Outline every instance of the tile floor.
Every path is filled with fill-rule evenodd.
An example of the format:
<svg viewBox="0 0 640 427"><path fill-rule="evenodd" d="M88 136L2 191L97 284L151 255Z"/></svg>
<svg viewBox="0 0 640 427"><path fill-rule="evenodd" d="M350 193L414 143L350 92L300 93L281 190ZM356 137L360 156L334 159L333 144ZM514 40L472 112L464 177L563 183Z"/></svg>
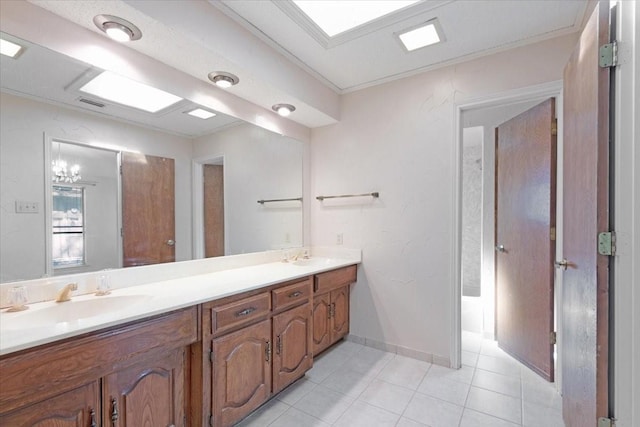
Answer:
<svg viewBox="0 0 640 427"><path fill-rule="evenodd" d="M239 424L244 427L313 427L328 426L361 427L426 427L527 426L564 427L561 416L561 400L553 384L548 383L499 349L495 342L482 339L479 334L463 332L462 353L463 368L454 370L345 341L338 344L316 359L313 367L306 375Z"/></svg>

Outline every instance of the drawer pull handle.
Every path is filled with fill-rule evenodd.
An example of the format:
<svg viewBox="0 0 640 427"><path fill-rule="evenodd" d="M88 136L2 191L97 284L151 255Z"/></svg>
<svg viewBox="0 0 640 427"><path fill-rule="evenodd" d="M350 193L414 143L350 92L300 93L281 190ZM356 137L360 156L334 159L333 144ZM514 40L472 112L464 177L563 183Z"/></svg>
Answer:
<svg viewBox="0 0 640 427"><path fill-rule="evenodd" d="M295 298L303 294L299 291L295 291L288 295L289 298Z"/></svg>
<svg viewBox="0 0 640 427"><path fill-rule="evenodd" d="M236 317L240 317L248 315L256 310L256 308L254 307L250 307L236 313Z"/></svg>
<svg viewBox="0 0 640 427"><path fill-rule="evenodd" d="M115 398L112 398L111 400L112 406L111 417L112 425L115 426L119 417L117 406L117 402Z"/></svg>

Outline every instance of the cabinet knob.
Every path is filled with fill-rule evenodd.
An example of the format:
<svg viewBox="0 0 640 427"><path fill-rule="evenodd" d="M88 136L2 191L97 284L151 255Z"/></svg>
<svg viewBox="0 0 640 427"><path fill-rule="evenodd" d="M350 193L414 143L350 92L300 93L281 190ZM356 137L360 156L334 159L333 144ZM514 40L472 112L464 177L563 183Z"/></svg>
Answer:
<svg viewBox="0 0 640 427"><path fill-rule="evenodd" d="M97 427L96 417L95 415L95 411L94 409L90 409L90 427Z"/></svg>
<svg viewBox="0 0 640 427"><path fill-rule="evenodd" d="M112 425L115 427L116 424L119 417L117 406L117 402L115 398L111 399L112 408L111 413L111 417Z"/></svg>

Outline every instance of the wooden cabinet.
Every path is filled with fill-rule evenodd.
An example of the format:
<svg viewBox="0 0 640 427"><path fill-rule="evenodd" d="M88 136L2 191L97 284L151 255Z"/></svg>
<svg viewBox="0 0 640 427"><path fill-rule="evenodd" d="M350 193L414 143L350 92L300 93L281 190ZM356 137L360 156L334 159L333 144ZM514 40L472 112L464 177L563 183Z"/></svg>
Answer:
<svg viewBox="0 0 640 427"><path fill-rule="evenodd" d="M195 359L194 366L200 366L203 374L203 401L210 399L211 407L195 415L193 419L201 419L203 424L209 423L207 413L216 427L231 426L249 414L271 397L302 376L312 365L312 322L311 315L312 277L271 286L267 289L230 297L203 305L203 324L208 326L203 331L203 342L211 342L210 366ZM207 355L204 345L198 355L203 360Z"/></svg>
<svg viewBox="0 0 640 427"><path fill-rule="evenodd" d="M10 427L28 426L47 427L97 427L100 415L100 407L98 382L95 381L78 388L26 407L5 415L0 415L0 425Z"/></svg>
<svg viewBox="0 0 640 427"><path fill-rule="evenodd" d="M0 357L0 426L61 426L90 427L101 425L105 427L144 426L183 426L187 403L184 396L188 386L185 370L185 348L198 340L198 307L192 307L153 318L46 345Z"/></svg>
<svg viewBox="0 0 640 427"><path fill-rule="evenodd" d="M181 426L185 424L185 379L184 370L185 352L182 348L155 360L146 360L141 363L108 375L103 380L103 426L122 427L155 426Z"/></svg>
<svg viewBox="0 0 640 427"><path fill-rule="evenodd" d="M267 319L216 339L212 341L213 375L213 426L227 426L232 425L262 404L269 398L271 391L271 320Z"/></svg>
<svg viewBox="0 0 640 427"><path fill-rule="evenodd" d="M345 336L349 333L349 285L356 281L356 266L351 266L315 275L314 288L315 294L313 302L313 352L314 356L318 354Z"/></svg>
<svg viewBox="0 0 640 427"><path fill-rule="evenodd" d="M273 318L273 341L274 345L273 368L273 394L277 393L302 376L312 365L312 323L309 305L305 304L296 308L281 313Z"/></svg>

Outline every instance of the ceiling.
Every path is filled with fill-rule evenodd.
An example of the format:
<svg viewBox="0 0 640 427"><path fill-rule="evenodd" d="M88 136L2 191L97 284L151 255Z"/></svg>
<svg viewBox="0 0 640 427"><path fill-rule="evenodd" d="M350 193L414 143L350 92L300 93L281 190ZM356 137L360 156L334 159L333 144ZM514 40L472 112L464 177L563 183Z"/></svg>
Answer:
<svg viewBox="0 0 640 427"><path fill-rule="evenodd" d="M349 92L451 64L578 31L583 26L589 1L545 0L425 0L400 11L331 38L324 35L287 0L224 0L190 1L91 0L73 1L29 0L33 3L91 31L100 33L91 20L95 15L107 13L119 16L136 24L143 32L143 38L126 46L206 82L208 73L215 70L232 72L240 77L240 83L227 92L270 111L271 105L282 102L294 104L298 109L289 119L310 128L331 124L340 120L340 95ZM446 42L410 52L405 51L393 34L434 18L438 19L446 37Z"/></svg>

